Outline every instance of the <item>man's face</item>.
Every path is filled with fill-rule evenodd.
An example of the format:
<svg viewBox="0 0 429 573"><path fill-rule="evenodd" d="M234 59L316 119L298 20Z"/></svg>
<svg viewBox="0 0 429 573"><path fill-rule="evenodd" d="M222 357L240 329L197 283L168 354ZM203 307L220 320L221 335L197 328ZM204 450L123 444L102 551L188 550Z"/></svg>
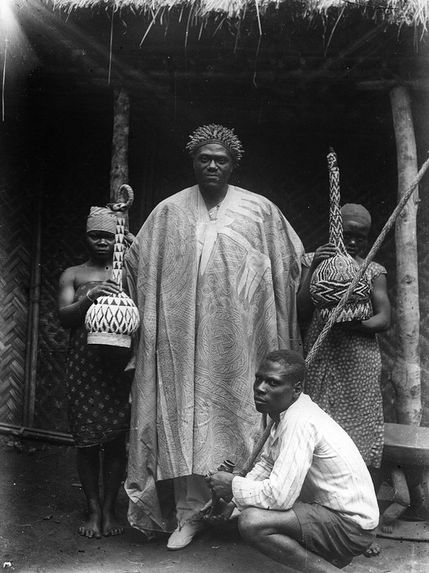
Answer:
<svg viewBox="0 0 429 573"><path fill-rule="evenodd" d="M366 226L360 223L351 220L349 221L344 221L343 226L343 230L344 244L349 255L355 258L364 254L367 244L369 230Z"/></svg>
<svg viewBox="0 0 429 573"><path fill-rule="evenodd" d="M299 396L302 390L302 381L297 379L296 373L290 368L286 367L279 363L265 360L261 364L256 372L254 386L253 385L255 406L259 412L268 414L275 416L289 408Z"/></svg>
<svg viewBox="0 0 429 573"><path fill-rule="evenodd" d="M111 233L102 231L91 231L87 233L87 242L91 256L96 259L103 260L107 260L111 258L113 254L114 247L115 241L115 235Z"/></svg>
<svg viewBox="0 0 429 573"><path fill-rule="evenodd" d="M193 163L194 171L197 182L202 189L206 191L215 193L226 188L233 170L233 164L231 156L225 148L218 144L207 144L200 147L197 151L193 159Z"/></svg>

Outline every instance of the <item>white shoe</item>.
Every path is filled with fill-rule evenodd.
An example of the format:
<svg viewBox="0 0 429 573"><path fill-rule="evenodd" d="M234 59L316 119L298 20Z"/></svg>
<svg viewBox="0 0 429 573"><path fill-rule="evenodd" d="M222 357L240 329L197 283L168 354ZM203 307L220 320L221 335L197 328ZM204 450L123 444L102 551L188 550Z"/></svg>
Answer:
<svg viewBox="0 0 429 573"><path fill-rule="evenodd" d="M183 548L190 544L194 537L204 528L204 524L199 520L195 520L191 521L186 521L182 524L179 524L175 530L170 536L167 543L167 550L178 550Z"/></svg>

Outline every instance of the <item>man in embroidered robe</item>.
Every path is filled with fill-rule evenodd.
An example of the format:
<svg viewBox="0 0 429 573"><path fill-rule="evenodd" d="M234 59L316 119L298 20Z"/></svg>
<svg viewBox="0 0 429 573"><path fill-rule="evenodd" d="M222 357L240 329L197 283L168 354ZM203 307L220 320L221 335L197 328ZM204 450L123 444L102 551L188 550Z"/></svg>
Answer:
<svg viewBox="0 0 429 573"><path fill-rule="evenodd" d="M168 549L179 549L188 545L203 525L197 514L211 496L203 476L227 458L240 466L249 454L260 428L260 417L254 409L252 386L256 366L267 352L282 347L302 350L297 325L296 294L300 278L300 263L303 250L300 240L279 209L264 197L229 184L231 173L243 154L242 144L233 131L215 124L199 127L193 134L187 146L192 158L197 184L174 195L160 203L148 217L126 257L126 265L130 289L141 315L141 328L136 350L136 368L132 394L132 413L128 473L126 489L130 498L129 519L131 525L143 531L170 531L176 526L167 544ZM173 477L176 517L174 525L167 519L159 500L159 484Z"/></svg>

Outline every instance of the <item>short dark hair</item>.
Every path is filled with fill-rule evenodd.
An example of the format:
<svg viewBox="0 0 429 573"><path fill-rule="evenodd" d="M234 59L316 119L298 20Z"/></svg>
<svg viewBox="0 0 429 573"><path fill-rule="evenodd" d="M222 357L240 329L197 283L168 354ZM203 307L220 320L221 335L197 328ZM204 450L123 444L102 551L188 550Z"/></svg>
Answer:
<svg viewBox="0 0 429 573"><path fill-rule="evenodd" d="M293 371L297 378L303 380L305 376L306 368L304 359L300 353L296 351L288 349L281 349L269 352L265 357L263 361L275 362L280 364L289 370Z"/></svg>

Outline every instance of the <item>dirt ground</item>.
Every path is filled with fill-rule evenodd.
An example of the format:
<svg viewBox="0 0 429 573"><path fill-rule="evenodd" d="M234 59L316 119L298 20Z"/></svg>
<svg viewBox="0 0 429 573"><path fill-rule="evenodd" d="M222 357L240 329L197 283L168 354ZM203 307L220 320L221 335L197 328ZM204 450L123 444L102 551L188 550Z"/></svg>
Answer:
<svg viewBox="0 0 429 573"><path fill-rule="evenodd" d="M76 532L83 514L84 501L75 467L73 448L49 445L40 442L18 441L3 435L0 439L1 472L0 477L0 506L1 510L0 539L1 543L0 570L27 573L180 573L260 573L281 573L283 567L259 554L242 542L234 525L225 532L211 529L203 533L188 547L182 551L170 552L165 549L165 540L146 542L142 534L128 526L123 536L90 540L80 537ZM356 559L342 571L346 573L427 573L429 569L429 542L415 542L379 539L382 550L381 556L369 559L363 556ZM127 502L125 493L121 492L119 502L120 515L125 523Z"/></svg>

